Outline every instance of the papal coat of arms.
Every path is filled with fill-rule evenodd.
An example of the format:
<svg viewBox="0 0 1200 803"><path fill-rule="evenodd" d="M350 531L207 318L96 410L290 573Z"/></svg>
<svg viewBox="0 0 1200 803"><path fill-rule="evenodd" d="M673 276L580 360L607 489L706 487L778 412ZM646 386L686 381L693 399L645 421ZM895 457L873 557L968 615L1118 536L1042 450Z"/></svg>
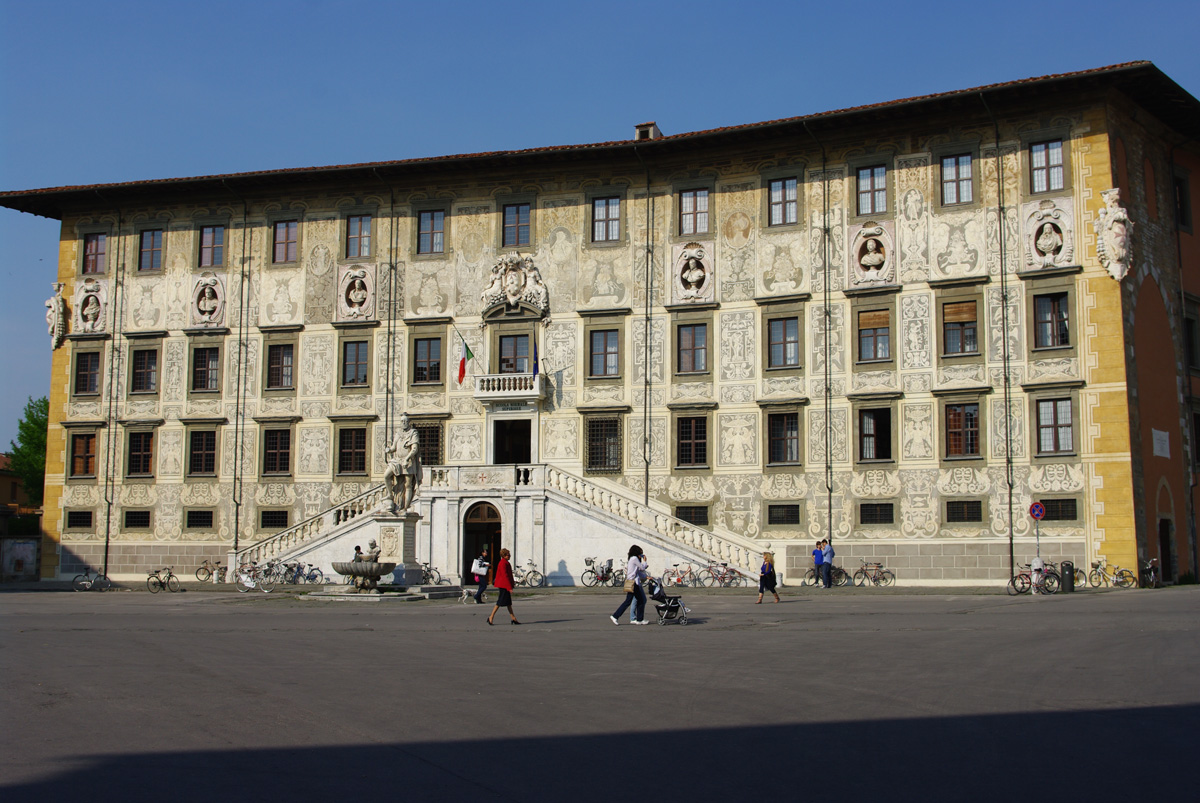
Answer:
<svg viewBox="0 0 1200 803"><path fill-rule="evenodd" d="M491 280L481 295L484 314L501 304L512 310L524 304L534 307L544 315L549 315L549 305L548 291L537 268L534 263L532 257L521 257L516 254L509 254L500 258L491 270Z"/></svg>

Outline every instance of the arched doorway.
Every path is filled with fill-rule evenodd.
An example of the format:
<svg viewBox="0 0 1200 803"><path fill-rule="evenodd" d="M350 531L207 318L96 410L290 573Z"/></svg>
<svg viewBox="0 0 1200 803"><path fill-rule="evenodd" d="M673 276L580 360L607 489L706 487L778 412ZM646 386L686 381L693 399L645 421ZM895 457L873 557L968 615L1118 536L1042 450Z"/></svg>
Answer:
<svg viewBox="0 0 1200 803"><path fill-rule="evenodd" d="M502 527L499 512L492 504L481 502L474 505L468 510L464 521L462 558L463 562L461 573L464 585L470 585L474 579L470 569L475 558L479 556L484 545L488 547L490 563L494 566L497 560L500 547Z"/></svg>

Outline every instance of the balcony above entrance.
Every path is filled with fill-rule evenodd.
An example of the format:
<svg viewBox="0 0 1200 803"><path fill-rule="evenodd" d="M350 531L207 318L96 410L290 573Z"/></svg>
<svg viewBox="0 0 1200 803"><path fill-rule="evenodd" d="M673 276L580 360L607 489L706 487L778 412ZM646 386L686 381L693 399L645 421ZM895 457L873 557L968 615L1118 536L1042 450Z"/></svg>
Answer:
<svg viewBox="0 0 1200 803"><path fill-rule="evenodd" d="M529 402L541 400L545 397L546 386L544 374L518 373L476 375L474 398L481 403L490 404L501 402Z"/></svg>

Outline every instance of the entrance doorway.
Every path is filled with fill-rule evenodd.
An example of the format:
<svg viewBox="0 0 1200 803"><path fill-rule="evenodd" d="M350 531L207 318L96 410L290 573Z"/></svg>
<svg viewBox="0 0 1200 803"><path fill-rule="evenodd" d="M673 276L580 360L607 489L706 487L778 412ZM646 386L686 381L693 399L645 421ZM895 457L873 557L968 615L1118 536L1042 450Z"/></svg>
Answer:
<svg viewBox="0 0 1200 803"><path fill-rule="evenodd" d="M495 507L488 503L477 503L468 510L464 524L464 535L462 555L463 564L461 573L464 587L471 585L473 581L473 576L470 570L473 562L480 554L484 546L488 546L489 562L493 568L498 560L502 531L500 515ZM489 570L489 583L493 575Z"/></svg>
<svg viewBox="0 0 1200 803"><path fill-rule="evenodd" d="M1174 581L1174 572L1172 563L1171 540L1172 522L1168 519L1160 519L1158 529L1158 551L1160 576L1162 580L1169 582Z"/></svg>
<svg viewBox="0 0 1200 803"><path fill-rule="evenodd" d="M523 464L531 462L531 420L527 419L494 420L493 437L493 464Z"/></svg>

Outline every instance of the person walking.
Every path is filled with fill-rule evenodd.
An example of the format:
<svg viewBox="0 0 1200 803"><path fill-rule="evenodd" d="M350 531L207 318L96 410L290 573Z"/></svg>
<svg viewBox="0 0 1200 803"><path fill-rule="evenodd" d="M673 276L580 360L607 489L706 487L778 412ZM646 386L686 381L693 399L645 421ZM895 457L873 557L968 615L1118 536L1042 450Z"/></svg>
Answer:
<svg viewBox="0 0 1200 803"><path fill-rule="evenodd" d="M477 591L474 597L476 604L483 604L482 596L485 592L487 585L487 577L490 566L488 547L484 545L472 568L475 569L482 569L482 572L475 572L474 579L478 586Z"/></svg>
<svg viewBox="0 0 1200 803"><path fill-rule="evenodd" d="M761 604L766 590L773 594L775 603L779 603L780 599L777 590L777 580L775 571L773 554L769 551L763 553L763 562L760 568L759 591L757 600L755 604Z"/></svg>
<svg viewBox="0 0 1200 803"><path fill-rule="evenodd" d="M650 624L644 618L646 599L642 584L645 578L648 565L641 548L634 544L630 549L628 555L625 586L626 598L610 618L614 625L620 625L620 618L632 603L636 602L634 624L641 625Z"/></svg>
<svg viewBox="0 0 1200 803"><path fill-rule="evenodd" d="M833 563L832 565L835 554L831 544L827 539L823 541L822 553L823 561L823 572L824 588L829 590L832 586L831 583Z"/></svg>
<svg viewBox="0 0 1200 803"><path fill-rule="evenodd" d="M513 612L511 593L515 585L513 571L509 560L510 554L508 548L501 548L499 552L499 560L495 568L493 583L498 589L497 601L493 610L487 620L487 625L494 625L493 619L497 611L502 607L506 607L513 625L520 625Z"/></svg>
<svg viewBox="0 0 1200 803"><path fill-rule="evenodd" d="M814 586L821 587L823 584L823 565L824 559L822 549L823 541L818 540L812 553L814 568Z"/></svg>

